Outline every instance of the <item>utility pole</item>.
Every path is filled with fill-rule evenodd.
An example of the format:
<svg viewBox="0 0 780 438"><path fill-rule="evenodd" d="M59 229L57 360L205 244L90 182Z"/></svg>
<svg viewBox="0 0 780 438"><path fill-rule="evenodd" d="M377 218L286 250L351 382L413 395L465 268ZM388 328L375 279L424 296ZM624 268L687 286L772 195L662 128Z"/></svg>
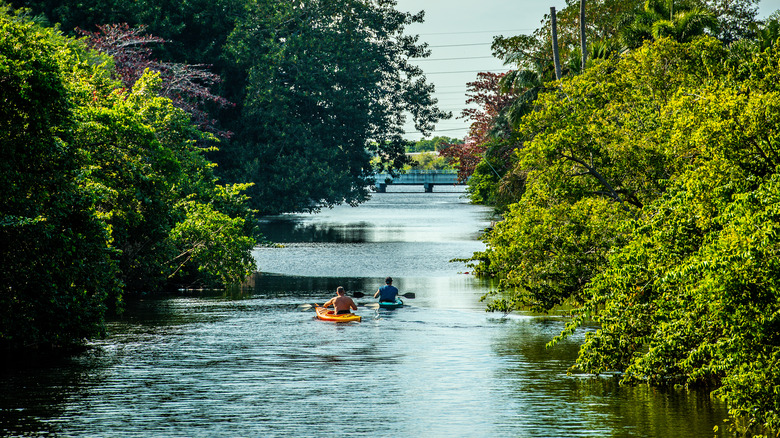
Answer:
<svg viewBox="0 0 780 438"><path fill-rule="evenodd" d="M558 50L557 29L557 24L556 11L555 7L550 7L551 19L551 27L553 54L556 78L557 80L561 80L561 69Z"/></svg>
<svg viewBox="0 0 780 438"><path fill-rule="evenodd" d="M586 30L585 19L585 0L580 0L580 32L581 54L581 71L583 74L586 68L587 56Z"/></svg>

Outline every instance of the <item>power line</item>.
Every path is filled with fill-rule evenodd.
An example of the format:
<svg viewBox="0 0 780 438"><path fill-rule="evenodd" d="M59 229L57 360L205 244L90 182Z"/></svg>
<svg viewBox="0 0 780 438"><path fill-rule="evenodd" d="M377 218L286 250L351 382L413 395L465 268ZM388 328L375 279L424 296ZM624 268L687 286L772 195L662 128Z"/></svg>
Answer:
<svg viewBox="0 0 780 438"><path fill-rule="evenodd" d="M466 131L470 128L466 127L463 127L465 128L442 129L434 129L433 132L441 132L460 131ZM420 131L415 131L405 131L402 133L406 134L419 133L423 133Z"/></svg>
<svg viewBox="0 0 780 438"><path fill-rule="evenodd" d="M537 29L527 28L525 29L518 29L496 30L469 31L461 32L449 32L427 33L423 33L419 34L420 36L427 35L439 35L462 34L469 34L486 33L509 32L527 31L531 30L532 31Z"/></svg>
<svg viewBox="0 0 780 438"><path fill-rule="evenodd" d="M481 46L485 45L492 44L492 42L487 42L489 43L475 43L461 44L441 45L427 46L430 48L450 47L454 47L475 46Z"/></svg>
<svg viewBox="0 0 780 438"><path fill-rule="evenodd" d="M431 59L427 58L413 59L414 62L431 61L440 61L459 60L482 59L495 58L492 56L481 56L477 57L465 57L443 58L435 58Z"/></svg>
<svg viewBox="0 0 780 438"><path fill-rule="evenodd" d="M468 73L506 73L506 70L470 70L468 71L454 71L432 72L427 72L423 73L426 75L439 74L445 74Z"/></svg>

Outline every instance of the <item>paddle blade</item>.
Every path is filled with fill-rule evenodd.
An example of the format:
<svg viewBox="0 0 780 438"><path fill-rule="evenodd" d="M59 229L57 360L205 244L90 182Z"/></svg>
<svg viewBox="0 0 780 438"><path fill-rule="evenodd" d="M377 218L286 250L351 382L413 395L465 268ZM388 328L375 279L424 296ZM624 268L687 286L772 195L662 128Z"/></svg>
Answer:
<svg viewBox="0 0 780 438"><path fill-rule="evenodd" d="M303 304L298 306L299 310L303 311L308 310L314 307L316 307L316 304Z"/></svg>
<svg viewBox="0 0 780 438"><path fill-rule="evenodd" d="M352 297L357 298L361 298L365 296L365 294L361 292L353 292L352 295Z"/></svg>
<svg viewBox="0 0 780 438"><path fill-rule="evenodd" d="M401 296L406 298L413 299L415 298L415 293L409 292L410 293L401 294Z"/></svg>
<svg viewBox="0 0 780 438"><path fill-rule="evenodd" d="M378 303L367 303L369 304L365 304L364 307L371 309L377 309L380 307Z"/></svg>

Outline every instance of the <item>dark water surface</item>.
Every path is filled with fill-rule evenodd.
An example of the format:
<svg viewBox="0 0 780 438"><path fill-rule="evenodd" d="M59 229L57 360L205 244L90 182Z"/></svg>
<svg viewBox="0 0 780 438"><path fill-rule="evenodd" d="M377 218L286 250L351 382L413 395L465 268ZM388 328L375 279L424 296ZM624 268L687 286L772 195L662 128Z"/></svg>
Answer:
<svg viewBox="0 0 780 438"><path fill-rule="evenodd" d="M726 415L724 407L705 392L618 387L612 378L567 376L583 332L549 350L543 347L565 324L561 319L520 315L486 314L479 299L490 287L467 273L466 265L449 262L483 248L478 233L490 223L489 211L462 200L462 190L436 188L432 195L420 192L375 194L371 202L357 208L341 207L315 215L288 215L267 222L265 235L284 244L284 248L260 248L255 252L262 274L252 291L171 298L132 303L122 320L110 322L108 339L95 342L87 352L52 363L4 367L0 382L0 436L219 437L710 437ZM400 310L377 312L361 307L362 323L336 324L315 320L312 313L298 310L300 304L326 301L340 284L350 292L373 293L386 275L392 275L402 292L415 292L417 297Z"/></svg>

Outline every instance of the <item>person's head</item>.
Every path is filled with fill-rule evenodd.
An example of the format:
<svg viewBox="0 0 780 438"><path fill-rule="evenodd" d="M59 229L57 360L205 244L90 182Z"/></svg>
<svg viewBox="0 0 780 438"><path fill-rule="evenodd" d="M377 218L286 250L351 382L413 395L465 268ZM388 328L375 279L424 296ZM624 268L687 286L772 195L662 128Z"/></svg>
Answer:
<svg viewBox="0 0 780 438"><path fill-rule="evenodd" d="M389 285L392 284L393 281L391 277L388 276L385 280L385 283Z"/></svg>
<svg viewBox="0 0 780 438"><path fill-rule="evenodd" d="M345 290L344 287L340 286L338 287L337 288L337 294L339 295L343 295L345 294Z"/></svg>

